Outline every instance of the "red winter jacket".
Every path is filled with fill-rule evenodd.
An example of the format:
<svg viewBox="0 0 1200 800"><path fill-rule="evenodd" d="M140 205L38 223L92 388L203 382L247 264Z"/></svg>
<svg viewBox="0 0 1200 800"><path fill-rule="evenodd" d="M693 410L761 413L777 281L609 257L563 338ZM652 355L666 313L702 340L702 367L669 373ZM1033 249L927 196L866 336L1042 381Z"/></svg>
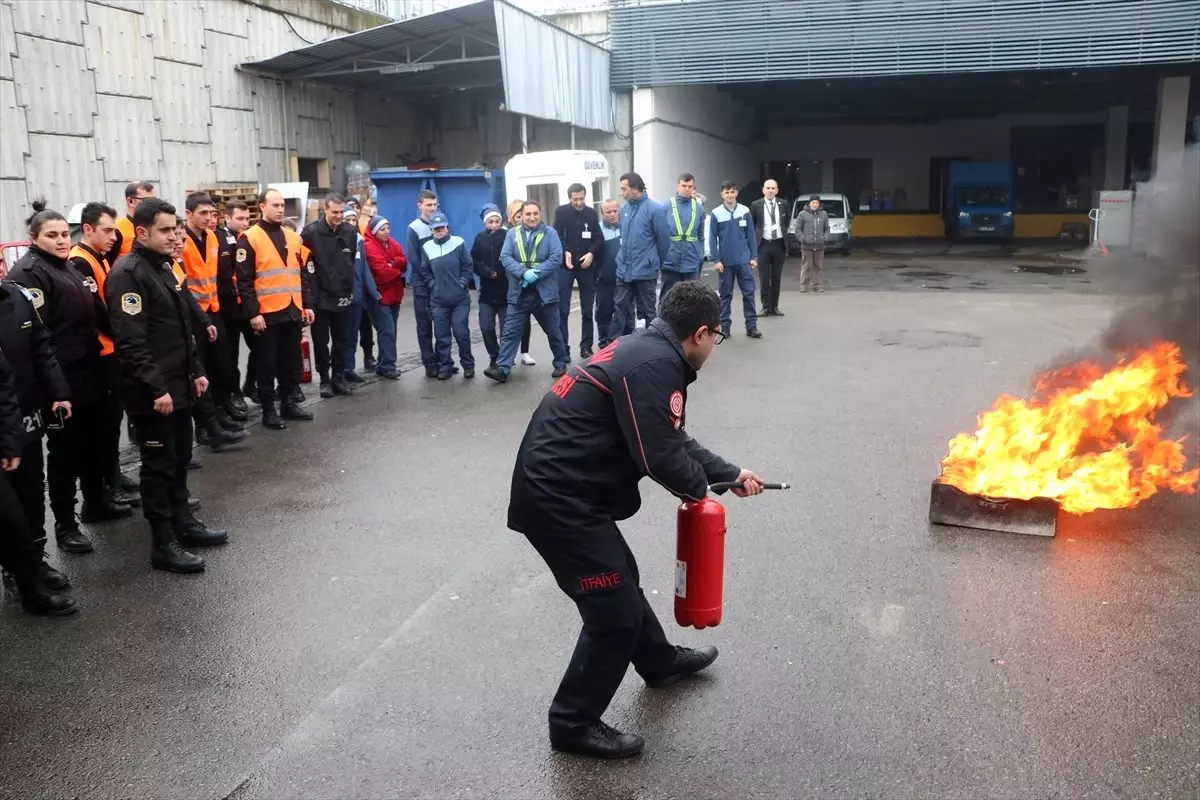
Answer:
<svg viewBox="0 0 1200 800"><path fill-rule="evenodd" d="M404 294L404 275L408 261L401 246L395 239L389 237L387 245L383 245L375 236L369 235L364 238L364 250L366 259L380 294L380 304L385 305L397 305L402 302Z"/></svg>

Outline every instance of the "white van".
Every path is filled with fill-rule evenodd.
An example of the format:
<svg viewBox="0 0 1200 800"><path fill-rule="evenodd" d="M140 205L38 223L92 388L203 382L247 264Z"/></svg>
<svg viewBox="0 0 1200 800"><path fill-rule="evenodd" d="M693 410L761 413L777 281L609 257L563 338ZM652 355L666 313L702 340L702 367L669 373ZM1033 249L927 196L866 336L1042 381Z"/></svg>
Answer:
<svg viewBox="0 0 1200 800"><path fill-rule="evenodd" d="M608 161L604 155L595 151L563 150L519 154L511 158L504 167L505 192L508 204L517 199L537 201L542 206L543 219L550 223L554 208L568 202L567 188L576 183L583 185L587 193L584 202L597 208L606 197L610 197L610 178Z"/></svg>
<svg viewBox="0 0 1200 800"><path fill-rule="evenodd" d="M822 209L826 211L829 222L829 233L826 243L826 252L839 252L849 256L853 243L852 228L854 215L850 201L845 194L816 192L802 192L794 202L791 216L792 222L787 238L789 253L797 255L800 251L800 243L794 232L798 215L808 203L813 195L819 196Z"/></svg>

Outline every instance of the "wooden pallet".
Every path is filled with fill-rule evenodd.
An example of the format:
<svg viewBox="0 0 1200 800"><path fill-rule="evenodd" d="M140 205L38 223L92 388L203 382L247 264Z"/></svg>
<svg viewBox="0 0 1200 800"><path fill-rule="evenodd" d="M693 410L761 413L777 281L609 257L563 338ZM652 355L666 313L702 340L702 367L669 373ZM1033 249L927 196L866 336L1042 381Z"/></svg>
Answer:
<svg viewBox="0 0 1200 800"><path fill-rule="evenodd" d="M210 195L215 202L219 214L224 215L227 203L234 200L241 200L249 206L251 224L257 222L261 216L258 206L258 187L253 185L242 185L240 186L225 186L203 187L187 190L189 194L196 191L203 191Z"/></svg>

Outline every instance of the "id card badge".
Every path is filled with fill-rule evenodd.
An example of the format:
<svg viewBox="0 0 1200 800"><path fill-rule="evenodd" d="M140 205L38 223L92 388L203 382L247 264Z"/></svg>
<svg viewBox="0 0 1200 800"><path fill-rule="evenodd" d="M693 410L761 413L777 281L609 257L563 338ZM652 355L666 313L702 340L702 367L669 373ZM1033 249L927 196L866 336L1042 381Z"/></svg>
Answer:
<svg viewBox="0 0 1200 800"><path fill-rule="evenodd" d="M746 227L746 220L744 217L739 220L739 227L743 227L742 228Z"/></svg>
<svg viewBox="0 0 1200 800"><path fill-rule="evenodd" d="M584 230L581 234L581 238L585 240L590 240L592 237L592 232L589 230Z"/></svg>

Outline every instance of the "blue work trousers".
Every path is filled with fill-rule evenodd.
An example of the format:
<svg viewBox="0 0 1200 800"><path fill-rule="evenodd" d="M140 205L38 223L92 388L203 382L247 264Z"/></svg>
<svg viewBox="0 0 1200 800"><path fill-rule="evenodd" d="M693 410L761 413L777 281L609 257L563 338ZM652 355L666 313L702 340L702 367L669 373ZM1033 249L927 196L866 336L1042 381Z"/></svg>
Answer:
<svg viewBox="0 0 1200 800"><path fill-rule="evenodd" d="M511 371L526 326L531 315L535 318L549 340L553 357L553 365L557 368L565 368L567 354L567 350L561 334L561 321L558 314L557 303L543 305L536 292L523 291L517 302L509 304L505 317L497 364L507 374Z"/></svg>
<svg viewBox="0 0 1200 800"><path fill-rule="evenodd" d="M507 303L494 305L480 299L478 306L478 320L485 348L491 362L496 363L500 350L500 336L504 330L507 307Z"/></svg>
<svg viewBox="0 0 1200 800"><path fill-rule="evenodd" d="M418 342L423 366L427 368L436 366L436 357L433 342L433 320L430 305L431 301L429 297L424 295L418 295L414 293L413 303Z"/></svg>
<svg viewBox="0 0 1200 800"><path fill-rule="evenodd" d="M377 304L374 313L374 325L378 338L379 357L376 372L380 374L395 369L397 357L397 322L399 305L389 305Z"/></svg>
<svg viewBox="0 0 1200 800"><path fill-rule="evenodd" d="M660 313L662 301L673 286L680 282L693 281L700 277L699 273L682 273L671 270L663 269L661 273L661 283L658 308Z"/></svg>
<svg viewBox="0 0 1200 800"><path fill-rule="evenodd" d="M724 264L724 269L718 276L718 289L721 302L721 316L722 328L727 333L731 331L732 317L732 304L734 285L736 283L742 295L746 332L757 330L757 317L755 297L756 282L754 270L747 264L734 265Z"/></svg>
<svg viewBox="0 0 1200 800"><path fill-rule="evenodd" d="M434 301L431 305L436 342L435 348L438 372L450 372L453 366L451 351L451 335L457 343L460 363L464 370L474 369L475 363L471 349L469 325L470 298L465 298L457 304L447 305Z"/></svg>

